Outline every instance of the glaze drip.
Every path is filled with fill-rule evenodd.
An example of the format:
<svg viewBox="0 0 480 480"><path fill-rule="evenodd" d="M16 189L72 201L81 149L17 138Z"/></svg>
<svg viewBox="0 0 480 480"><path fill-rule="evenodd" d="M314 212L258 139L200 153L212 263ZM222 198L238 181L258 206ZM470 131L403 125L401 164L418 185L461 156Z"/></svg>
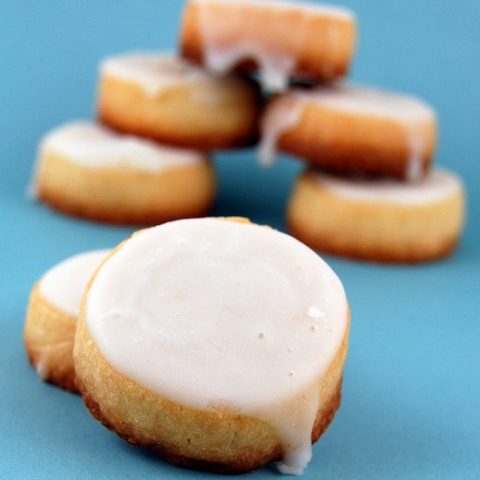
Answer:
<svg viewBox="0 0 480 480"><path fill-rule="evenodd" d="M300 34L307 31L309 15L332 16L353 22L353 14L348 10L325 5L312 5L285 1L231 0L192 0L199 8L200 27L204 48L205 65L212 71L219 74L225 74L231 71L237 66L247 60L255 62L258 67L261 84L266 91L279 92L286 90L297 66L296 56L286 49L279 49L273 38L282 38L289 33L290 26L288 18L278 14L273 17L269 26L274 32L271 39L267 39L257 33L262 31L261 17L248 16L248 22L244 21L248 14L248 9L254 7L270 13L291 10L301 16L301 24L293 41L298 42L293 51L301 51L305 46L305 35ZM336 35L336 29L331 29L325 35ZM327 74L330 66L325 64L325 70ZM237 35L231 33L236 31Z"/></svg>
<svg viewBox="0 0 480 480"><path fill-rule="evenodd" d="M296 99L286 96L279 99L268 108L261 122L261 139L258 148L258 155L260 164L265 167L269 167L273 165L277 156L278 143L281 136L300 122L304 109L304 103L296 101Z"/></svg>

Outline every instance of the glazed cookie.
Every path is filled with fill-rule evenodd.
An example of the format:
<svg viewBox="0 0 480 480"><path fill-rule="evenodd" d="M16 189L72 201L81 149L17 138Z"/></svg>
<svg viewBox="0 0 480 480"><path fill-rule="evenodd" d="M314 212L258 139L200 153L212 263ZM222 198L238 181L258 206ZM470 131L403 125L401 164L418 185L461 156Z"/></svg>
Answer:
<svg viewBox="0 0 480 480"><path fill-rule="evenodd" d="M253 143L257 136L258 116L260 101L258 88L253 81L236 77L216 78L189 62L169 54L149 53L132 53L109 58L102 63L100 71L100 83L98 99L98 115L102 122L120 131L153 139L168 144L180 147L207 150L231 148Z"/></svg>
<svg viewBox="0 0 480 480"><path fill-rule="evenodd" d="M80 309L81 298L90 277L110 250L99 250L78 255L65 260L44 274L34 287L31 294L27 311L24 335L24 340L29 360L43 380L53 383L68 391L76 391L74 370L72 353L75 330Z"/></svg>
<svg viewBox="0 0 480 480"><path fill-rule="evenodd" d="M137 137L123 136L101 126L85 122L77 122L58 128L46 136L41 144L35 183L38 197L54 208L66 213L99 221L129 224L155 224L178 218L201 216L208 212L213 202L215 191L215 175L211 164L206 155L198 152L167 147Z"/></svg>
<svg viewBox="0 0 480 480"><path fill-rule="evenodd" d="M182 26L181 43L182 54L187 58L207 66L212 72L225 73L235 68L250 71L258 69L261 81L265 88L274 91L284 90L288 85L290 79L296 77L318 80L330 80L343 76L347 71L354 52L356 40L356 19L350 10L331 6L273 0L190 0L185 9Z"/></svg>
<svg viewBox="0 0 480 480"><path fill-rule="evenodd" d="M299 178L290 202L288 213L288 222L291 233L314 249L334 254L366 260L409 263L433 260L449 255L457 244L462 228L464 216L464 195L462 183L454 174L441 169L432 171L422 180L415 183L406 183L384 180L369 180L341 178L308 170Z"/></svg>
<svg viewBox="0 0 480 480"><path fill-rule="evenodd" d="M403 179L420 179L428 169L436 147L436 115L428 105L413 97L354 85L339 84L333 87L318 87L310 89L295 89L273 99L267 108L262 121L262 140L260 149L261 161L267 165L272 163L276 149L302 158L313 165L339 173L379 175Z"/></svg>
<svg viewBox="0 0 480 480"><path fill-rule="evenodd" d="M341 282L328 265L306 246L286 234L240 220L200 219L177 221L139 232L115 250L98 271L85 295L75 340L74 355L78 384L87 406L96 418L131 443L148 447L169 461L185 466L224 472L245 472L274 460L280 461L279 468L283 473L299 473L307 466L312 454L311 446L327 428L339 406L343 369L347 348L349 325L349 309Z"/></svg>

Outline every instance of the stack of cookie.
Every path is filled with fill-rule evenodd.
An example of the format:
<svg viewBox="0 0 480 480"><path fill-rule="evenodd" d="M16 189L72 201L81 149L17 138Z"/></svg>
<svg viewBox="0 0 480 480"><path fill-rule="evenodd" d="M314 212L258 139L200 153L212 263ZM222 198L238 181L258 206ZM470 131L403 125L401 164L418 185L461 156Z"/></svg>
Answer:
<svg viewBox="0 0 480 480"><path fill-rule="evenodd" d="M430 168L436 147L437 130L435 113L426 103L412 97L339 82L347 73L357 43L355 14L344 8L277 0L189 0L185 7L181 29L180 56L147 53L118 56L102 62L97 115L103 126L79 122L56 130L42 142L37 180L39 197L62 211L99 220L126 223L158 223L178 218L206 215L213 201L215 188L214 173L206 152L249 145L260 137L259 155L264 166L272 164L277 150L299 157L309 166L297 181L288 211L288 224L293 234L315 249L344 256L382 261L409 262L439 258L451 252L458 241L463 221L464 196L461 181L451 173ZM262 99L260 85L269 95Z"/></svg>
<svg viewBox="0 0 480 480"><path fill-rule="evenodd" d="M309 167L299 178L287 213L291 231L315 249L358 258L402 262L428 260L447 254L457 242L463 219L463 188L454 174L431 168L437 136L435 113L418 99L336 82L347 73L356 42L356 22L353 13L340 8L267 0L190 0L186 5L181 34L181 55L143 53L122 55L105 60L101 65L97 122L74 122L49 133L41 143L35 186L40 199L64 212L102 221L126 223L161 223L180 218L206 215L215 195L215 175L207 152L253 144L259 136L261 162L271 165L277 150L302 158ZM92 251L66 260L43 275L32 290L26 318L25 340L28 356L41 378L82 395L93 416L131 443L146 446L170 461L185 466L230 473L247 472L275 460L281 473L301 474L312 458L312 445L328 427L340 405L342 378L348 343L350 315L344 288L332 270L309 248L289 236L238 218L184 220L142 230L111 251ZM261 88L274 96L261 98Z"/></svg>
<svg viewBox="0 0 480 480"><path fill-rule="evenodd" d="M416 98L359 86L334 82L348 70L355 46L355 17L349 10L290 2L244 0L236 2L225 0L191 0L187 6L183 24L182 51L185 56L218 72L225 72L233 68L249 71L256 70L264 87L279 94L268 102L261 123L260 157L263 164L271 165L277 150L302 158L309 167L298 179L287 214L290 230L300 239L317 250L362 259L399 262L425 261L447 255L456 245L462 228L464 195L461 181L452 173L431 168L437 138L436 115L430 107Z"/></svg>

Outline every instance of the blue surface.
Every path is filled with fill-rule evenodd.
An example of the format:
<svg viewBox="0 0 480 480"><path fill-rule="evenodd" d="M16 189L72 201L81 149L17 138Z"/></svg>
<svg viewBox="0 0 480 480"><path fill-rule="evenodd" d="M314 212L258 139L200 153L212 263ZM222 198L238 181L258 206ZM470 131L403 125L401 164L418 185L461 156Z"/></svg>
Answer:
<svg viewBox="0 0 480 480"><path fill-rule="evenodd" d="M385 267L328 258L346 285L353 312L351 346L345 381L343 406L330 430L314 448L315 457L304 479L406 479L480 479L480 236L479 87L480 3L476 0L453 2L434 0L345 1L359 14L361 41L353 76L358 80L419 94L436 106L442 119L438 161L461 173L469 191L469 215L467 231L458 253L447 261L418 267ZM210 475L183 470L164 463L142 450L131 448L90 418L79 398L41 383L26 362L22 342L24 312L30 288L44 270L65 257L83 250L114 245L128 235L129 230L67 219L27 200L24 194L38 138L48 129L68 119L89 116L93 109L97 61L107 54L141 48L173 48L182 1L32 1L2 0L0 11L0 192L1 245L0 307L0 479L100 478L191 479ZM252 151L219 156L216 160L222 182L215 214L242 215L283 229L283 208L299 164L285 158L270 172L257 168ZM267 468L251 475L257 478L274 478L273 470Z"/></svg>

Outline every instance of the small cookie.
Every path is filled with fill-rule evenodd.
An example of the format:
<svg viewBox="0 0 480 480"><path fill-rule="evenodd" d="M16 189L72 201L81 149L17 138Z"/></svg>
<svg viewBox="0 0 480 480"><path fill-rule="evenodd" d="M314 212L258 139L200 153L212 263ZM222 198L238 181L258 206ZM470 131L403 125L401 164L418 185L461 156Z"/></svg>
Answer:
<svg viewBox="0 0 480 480"><path fill-rule="evenodd" d="M332 6L270 0L190 0L186 6L183 19L181 39L182 56L207 66L212 72L225 73L237 68L249 71L258 69L261 81L265 88L274 91L284 90L288 85L290 78L297 77L318 80L331 80L345 75L354 53L356 40L356 21L352 11Z"/></svg>
<svg viewBox="0 0 480 480"><path fill-rule="evenodd" d="M68 391L76 392L74 367L72 354L74 337L82 296L88 281L95 270L106 256L110 250L99 250L78 255L65 260L44 274L32 290L27 311L24 334L24 340L29 360L43 380L50 382Z"/></svg>
<svg viewBox="0 0 480 480"><path fill-rule="evenodd" d="M299 473L307 466L312 454L311 446L328 427L339 405L349 329L349 310L344 290L338 277L313 251L288 235L237 219L218 219L209 218L173 222L139 232L116 249L97 272L85 294L74 346L74 358L78 384L86 404L96 418L131 443L149 447L167 460L186 466L231 473L249 471L275 459L281 461L279 468L283 473Z"/></svg>
<svg viewBox="0 0 480 480"><path fill-rule="evenodd" d="M276 149L300 157L310 164L339 173L375 175L414 180L423 176L428 170L435 152L437 132L435 112L423 102L413 97L354 85L340 84L333 87L317 87L310 89L295 89L273 99L267 107L262 122L262 138L260 153L262 164L272 164Z"/></svg>
<svg viewBox="0 0 480 480"><path fill-rule="evenodd" d="M98 100L98 116L102 122L122 132L150 138L170 145L201 150L209 150L230 148L252 144L257 137L258 113L260 102L258 88L253 81L236 77L216 78L187 61L170 54L154 53L131 53L108 58L101 64Z"/></svg>
<svg viewBox="0 0 480 480"><path fill-rule="evenodd" d="M333 254L365 260L406 263L430 261L449 255L455 248L461 234L464 218L464 193L462 183L453 173L438 169L431 172L423 180L413 183L406 183L384 180L367 180L342 178L312 171L305 172L298 179L288 210L288 222L291 232L299 239L315 249Z"/></svg>
<svg viewBox="0 0 480 480"><path fill-rule="evenodd" d="M54 208L62 212L99 221L126 224L156 224L174 219L201 216L208 212L214 200L216 182L213 168L205 153L168 147L136 137L120 135L104 127L86 122L74 122L54 130L45 137L41 144L34 188L39 198Z"/></svg>

